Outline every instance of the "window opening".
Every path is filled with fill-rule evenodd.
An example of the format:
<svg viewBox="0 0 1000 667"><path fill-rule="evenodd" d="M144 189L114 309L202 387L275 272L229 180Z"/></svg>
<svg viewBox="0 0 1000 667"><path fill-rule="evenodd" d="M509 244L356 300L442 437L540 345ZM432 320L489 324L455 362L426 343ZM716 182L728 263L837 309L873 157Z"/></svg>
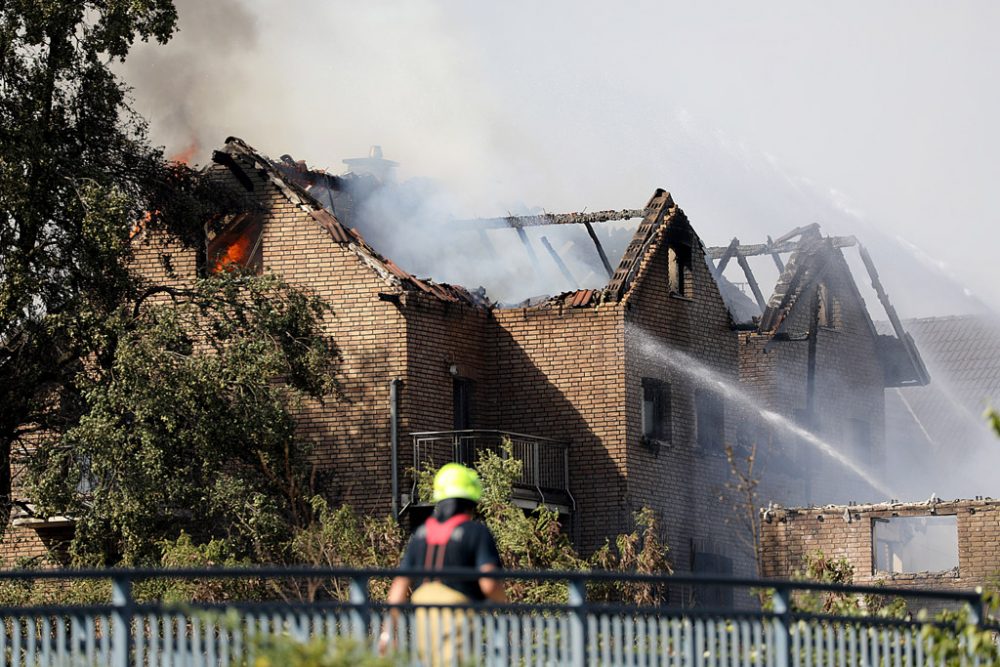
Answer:
<svg viewBox="0 0 1000 667"><path fill-rule="evenodd" d="M693 297L692 268L692 250L693 242L691 229L679 225L668 228L666 237L667 245L668 269L668 288L671 293L680 296Z"/></svg>
<svg viewBox="0 0 1000 667"><path fill-rule="evenodd" d="M821 283L817 289L817 299L818 303L817 322L819 326L828 327L832 326L832 316L830 304L829 292L826 285Z"/></svg>
<svg viewBox="0 0 1000 667"><path fill-rule="evenodd" d="M713 392L705 390L696 390L695 395L696 423L696 433L698 446L704 450L720 452L724 451L724 409L722 399Z"/></svg>
<svg viewBox="0 0 1000 667"><path fill-rule="evenodd" d="M875 573L942 573L953 572L957 577L959 564L958 545L957 515L940 516L920 516L877 518L873 519L873 536Z"/></svg>
<svg viewBox="0 0 1000 667"><path fill-rule="evenodd" d="M668 273L669 291L674 294L681 296L690 296L691 288L691 248L677 243L668 247L668 255L669 269Z"/></svg>
<svg viewBox="0 0 1000 667"><path fill-rule="evenodd" d="M707 545L701 544L704 540L693 540L691 551L691 573L710 575L729 576L733 574L733 561L730 557L717 553L718 549L711 549ZM733 588L729 586L702 586L694 586L694 605L709 608L731 608L733 604Z"/></svg>
<svg viewBox="0 0 1000 667"><path fill-rule="evenodd" d="M464 378L453 378L453 428L456 430L464 430L472 428L472 396L473 390L472 381Z"/></svg>
<svg viewBox="0 0 1000 667"><path fill-rule="evenodd" d="M647 442L658 441L671 442L671 415L670 384L663 381L651 378L642 378L643 399L642 406L642 431L643 439Z"/></svg>
<svg viewBox="0 0 1000 667"><path fill-rule="evenodd" d="M263 271L262 251L263 219L258 216L241 214L220 232L214 233L209 229L206 249L207 267L208 274L215 274L223 272L244 271L258 275Z"/></svg>

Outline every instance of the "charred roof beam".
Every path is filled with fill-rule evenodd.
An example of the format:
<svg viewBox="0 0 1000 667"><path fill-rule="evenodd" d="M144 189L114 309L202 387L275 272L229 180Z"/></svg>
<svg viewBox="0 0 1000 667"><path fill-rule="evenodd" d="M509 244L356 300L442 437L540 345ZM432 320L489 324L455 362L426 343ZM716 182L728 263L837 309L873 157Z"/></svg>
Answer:
<svg viewBox="0 0 1000 667"><path fill-rule="evenodd" d="M774 256L783 253L791 253L800 248L800 241L779 240L771 243L739 245L735 250L745 257L768 255ZM852 236L828 237L835 248L851 247L857 245L857 239ZM706 256L715 260L721 259L729 249L729 246L714 246L706 249Z"/></svg>
<svg viewBox="0 0 1000 667"><path fill-rule="evenodd" d="M866 248L858 242L857 246L860 257L871 280L871 284L889 319L897 338L903 347L915 373L912 383L918 384L922 386L927 385L930 381L929 373L912 338L905 330L882 284L872 259Z"/></svg>
<svg viewBox="0 0 1000 667"><path fill-rule="evenodd" d="M490 218L478 218L452 221L449 226L454 228L493 229L511 228L520 229L524 227L569 224L585 224L643 218L649 213L649 209L625 209L620 211L610 210L593 212L549 213L534 215L498 217Z"/></svg>

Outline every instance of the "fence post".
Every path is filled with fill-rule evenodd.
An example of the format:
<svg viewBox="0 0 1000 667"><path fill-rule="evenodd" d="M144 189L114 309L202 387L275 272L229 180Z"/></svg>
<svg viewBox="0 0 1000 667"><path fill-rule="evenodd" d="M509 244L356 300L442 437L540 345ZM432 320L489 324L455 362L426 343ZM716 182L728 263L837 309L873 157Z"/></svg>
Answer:
<svg viewBox="0 0 1000 667"><path fill-rule="evenodd" d="M985 605L981 587L977 587L975 595L966 600L969 611L969 618L972 623L978 627L982 625L985 617L984 610Z"/></svg>
<svg viewBox="0 0 1000 667"><path fill-rule="evenodd" d="M350 579L349 600L352 605L350 614L351 618L352 633L356 642L361 646L368 646L368 632L370 615L368 587L368 576L355 576Z"/></svg>
<svg viewBox="0 0 1000 667"><path fill-rule="evenodd" d="M587 653L589 641L588 636L586 580L581 578L575 578L569 581L568 596L568 603L573 609L570 621L570 640L569 644L570 656L564 657L563 663L579 667L588 664Z"/></svg>
<svg viewBox="0 0 1000 667"><path fill-rule="evenodd" d="M792 619L791 612L791 591L786 587L780 586L775 588L773 596L773 609L775 614L773 618L774 628L774 641L775 667L791 667L792 663L790 636Z"/></svg>
<svg viewBox="0 0 1000 667"><path fill-rule="evenodd" d="M533 482L536 487L537 488L541 486L540 466L540 449L539 451L540 444L536 439L532 444L533 468Z"/></svg>
<svg viewBox="0 0 1000 667"><path fill-rule="evenodd" d="M129 576L121 574L117 574L112 577L112 609L111 619L113 624L112 637L112 667L131 667L132 661L131 647L132 641L131 626L133 618L133 611L132 582Z"/></svg>

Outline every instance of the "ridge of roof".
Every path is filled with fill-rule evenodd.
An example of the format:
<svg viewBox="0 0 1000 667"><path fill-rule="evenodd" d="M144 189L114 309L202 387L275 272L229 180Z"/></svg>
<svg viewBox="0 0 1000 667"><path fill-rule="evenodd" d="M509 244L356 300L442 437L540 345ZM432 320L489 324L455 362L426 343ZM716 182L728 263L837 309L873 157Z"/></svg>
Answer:
<svg viewBox="0 0 1000 667"><path fill-rule="evenodd" d="M676 222L689 223L684 213L674 202L670 193L661 188L657 188L645 208L647 212L626 249L618 266L607 286L609 300L616 301L625 300L633 285L648 268L644 268L643 261L652 249L659 247L664 231Z"/></svg>
<svg viewBox="0 0 1000 667"><path fill-rule="evenodd" d="M328 210L298 184L285 178L277 167L275 162L238 137L231 136L226 139L224 151L231 156L240 156L252 162L254 167L264 173L268 180L291 202L310 215L330 236L334 242L347 248L389 284L401 290L416 290L446 302L461 303L479 308L488 308L493 305L480 290L471 291L462 286L436 282L428 278L421 279L407 272L371 247L358 231L343 224Z"/></svg>

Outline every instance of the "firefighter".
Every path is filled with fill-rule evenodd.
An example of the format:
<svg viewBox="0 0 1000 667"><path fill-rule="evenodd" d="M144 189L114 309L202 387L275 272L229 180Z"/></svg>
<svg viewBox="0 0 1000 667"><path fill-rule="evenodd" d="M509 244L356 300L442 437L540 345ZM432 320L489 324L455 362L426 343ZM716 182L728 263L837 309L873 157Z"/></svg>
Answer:
<svg viewBox="0 0 1000 667"><path fill-rule="evenodd" d="M434 513L411 537L401 561L401 568L433 570L463 568L488 572L500 568L500 560L495 540L487 526L473 517L482 494L481 484L476 471L457 463L448 463L435 474L433 486ZM412 581L406 576L396 576L392 582L387 599L388 604L398 605L406 602L411 586L415 586L411 598L414 605L428 605L430 609L418 609L415 615L415 631L418 648L427 664L449 664L456 659L460 663L461 636L470 618L470 613L449 609L433 609L433 605L465 605L480 601L506 602L506 595L502 580L484 577L435 579ZM391 626L380 636L380 649L384 654L391 640Z"/></svg>

